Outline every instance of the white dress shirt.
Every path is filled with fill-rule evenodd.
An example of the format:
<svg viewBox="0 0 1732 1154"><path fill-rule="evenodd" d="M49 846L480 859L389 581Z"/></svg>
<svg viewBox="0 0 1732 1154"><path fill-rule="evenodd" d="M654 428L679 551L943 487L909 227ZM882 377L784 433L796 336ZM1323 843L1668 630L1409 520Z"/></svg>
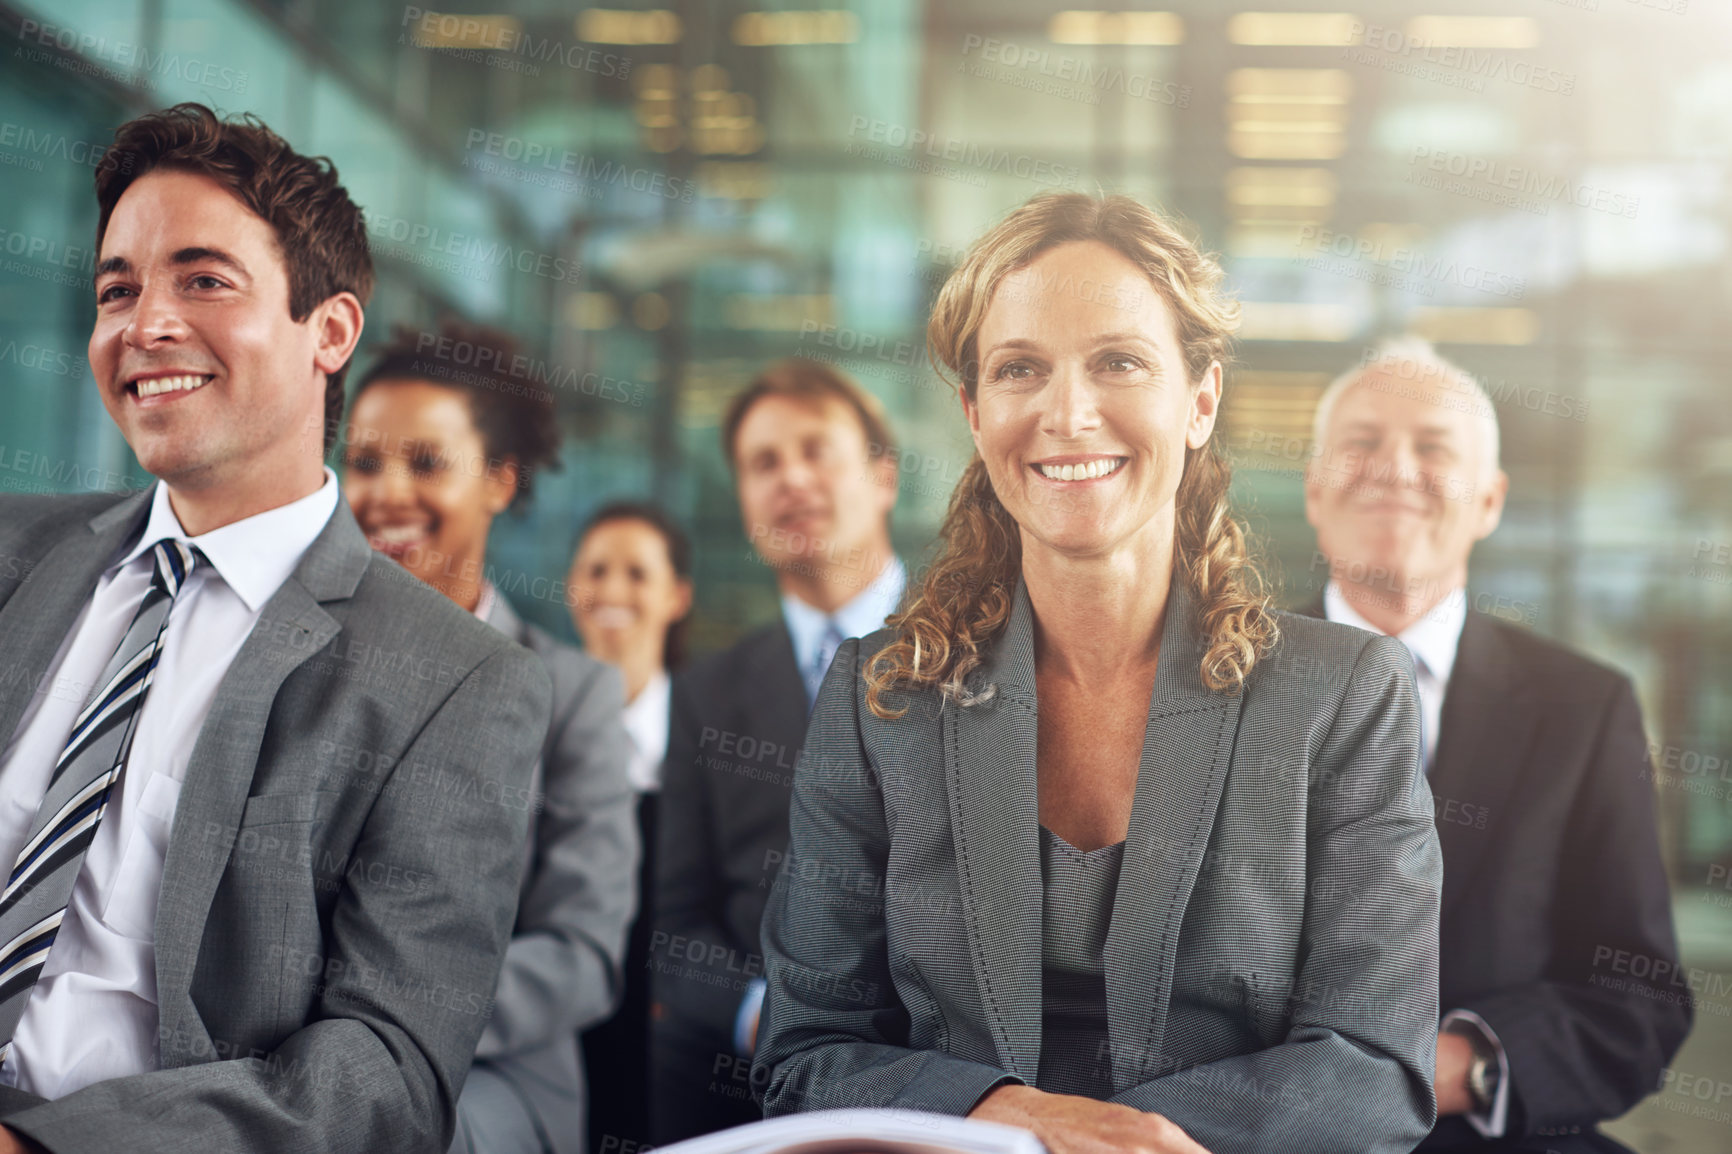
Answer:
<svg viewBox="0 0 1732 1154"><path fill-rule="evenodd" d="M784 593L781 598L784 619L790 634L797 665L803 678L814 668L821 656L824 635L833 627L840 640L863 636L883 627L887 617L897 610L906 582L906 569L899 557L892 555L880 574L853 598L829 615L790 593Z"/></svg>
<svg viewBox="0 0 1732 1154"><path fill-rule="evenodd" d="M1429 774L1433 764L1442 708L1466 618L1467 604L1465 589L1458 587L1398 635L1413 656L1422 717L1422 746L1424 767ZM1380 634L1384 632L1361 617L1348 602L1336 582L1332 581L1326 587L1324 601L1326 619Z"/></svg>
<svg viewBox="0 0 1732 1154"><path fill-rule="evenodd" d="M641 794L659 791L669 736L671 692L671 679L665 670L657 670L636 696L624 707L622 718L633 749L628 764L628 777L634 790Z"/></svg>
<svg viewBox="0 0 1732 1154"><path fill-rule="evenodd" d="M157 484L143 534L104 571L6 746L0 750L0 858L10 867L23 843L75 719L142 602L153 575L150 547L166 537L187 540L205 555L171 609L151 690L143 703L118 797L112 798L76 878L67 912L14 1035L14 1047L0 1080L46 1098L58 1098L99 1081L154 1070L159 1064L154 947L155 918L164 859L181 786L195 742L228 667L257 622L260 612L331 518L338 499L337 477L327 468L322 488L299 500L189 539L173 513L165 485Z"/></svg>
<svg viewBox="0 0 1732 1154"><path fill-rule="evenodd" d="M1458 587L1397 636L1413 656L1422 717L1422 746L1424 767L1428 775L1433 767L1443 703L1454 667L1467 612L1466 589ZM1491 1026L1472 1011L1457 1008L1444 1014L1439 1030L1483 1038L1495 1054L1501 1078L1489 1110L1470 1112L1465 1118L1484 1138L1502 1138L1506 1132L1510 1081L1507 1056ZM1373 633L1384 633L1353 610L1335 581L1328 583L1324 597L1325 614L1328 620L1351 625Z"/></svg>

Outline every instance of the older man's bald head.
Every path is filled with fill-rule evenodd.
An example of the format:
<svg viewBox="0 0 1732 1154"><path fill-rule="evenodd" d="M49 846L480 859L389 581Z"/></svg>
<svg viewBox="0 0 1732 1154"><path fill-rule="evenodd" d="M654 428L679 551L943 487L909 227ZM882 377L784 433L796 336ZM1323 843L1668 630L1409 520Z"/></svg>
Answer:
<svg viewBox="0 0 1732 1154"><path fill-rule="evenodd" d="M1472 374L1440 355L1430 342L1412 335L1385 340L1366 353L1361 362L1336 377L1321 394L1313 418L1312 449L1314 456L1326 452L1330 421L1343 394L1362 385L1418 401L1432 403L1476 417L1481 436L1481 466L1488 477L1500 468L1501 438L1495 407L1488 393Z"/></svg>
<svg viewBox="0 0 1732 1154"><path fill-rule="evenodd" d="M1315 442L1305 486L1307 519L1318 532L1319 548L1351 603L1378 626L1394 633L1464 584L1472 546L1496 529L1508 483L1500 468L1497 419L1490 398L1468 373L1445 360L1423 341L1408 339L1383 344L1324 391L1314 418Z"/></svg>

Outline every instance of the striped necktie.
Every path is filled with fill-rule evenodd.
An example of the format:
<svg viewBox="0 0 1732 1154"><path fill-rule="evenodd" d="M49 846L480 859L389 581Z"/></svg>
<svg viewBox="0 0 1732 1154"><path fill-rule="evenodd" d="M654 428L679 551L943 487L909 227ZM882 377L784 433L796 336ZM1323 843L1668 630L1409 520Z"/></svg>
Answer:
<svg viewBox="0 0 1732 1154"><path fill-rule="evenodd" d="M171 605L203 555L182 541L166 539L153 546L154 575L131 624L97 682L98 690L78 715L0 899L0 1007L0 1064L10 1057L12 1039L65 914L78 873L113 790L122 777L141 709L153 678Z"/></svg>

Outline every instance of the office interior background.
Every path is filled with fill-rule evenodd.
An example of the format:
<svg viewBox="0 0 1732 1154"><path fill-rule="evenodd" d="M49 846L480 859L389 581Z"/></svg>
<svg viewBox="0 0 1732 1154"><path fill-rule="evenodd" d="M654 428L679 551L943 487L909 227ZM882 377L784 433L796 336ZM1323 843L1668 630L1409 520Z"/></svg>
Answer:
<svg viewBox="0 0 1732 1154"><path fill-rule="evenodd" d="M918 566L972 450L955 399L923 355L926 308L962 248L1013 205L1050 188L1131 194L1175 212L1223 262L1245 315L1223 414L1241 508L1259 532L1289 603L1312 597L1326 578L1303 515L1301 480L1317 393L1382 335L1417 331L1482 379L1497 404L1511 493L1502 525L1474 554L1473 603L1617 665L1636 679L1655 755L1657 797L1698 1023L1670 1082L1610 1130L1648 1154L1732 1149L1732 364L1732 201L1732 6L1715 0L1363 0L1347 5L1164 0L1158 9L1068 10L1057 0L807 0L826 9L747 0L598 8L557 0L0 0L0 486L11 491L112 489L149 484L103 410L83 355L92 319L93 162L125 118L184 99L258 115L302 152L329 155L367 215L379 280L358 365L397 322L426 327L448 312L513 330L555 383L566 449L525 516L500 518L489 559L524 616L573 639L559 587L578 526L600 503L627 496L657 500L689 528L697 545L695 648L714 649L777 612L773 580L745 543L717 428L724 401L766 360L795 353L836 362L884 400L901 441L896 544Z"/></svg>

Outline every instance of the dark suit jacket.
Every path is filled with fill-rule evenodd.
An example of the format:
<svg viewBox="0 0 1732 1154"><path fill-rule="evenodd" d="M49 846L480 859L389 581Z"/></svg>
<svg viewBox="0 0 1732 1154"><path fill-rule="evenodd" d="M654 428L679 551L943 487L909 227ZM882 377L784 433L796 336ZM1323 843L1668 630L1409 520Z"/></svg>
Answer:
<svg viewBox="0 0 1732 1154"><path fill-rule="evenodd" d="M499 593L487 622L541 659L553 680L553 715L536 769L534 815L524 865L516 923L501 972L492 1015L480 1039L475 1060L510 1082L541 1126L543 1142L556 1154L581 1154L586 1145L586 1084L580 1061L577 1032L606 1017L617 1003L623 983L621 966L626 928L634 910L638 853L634 795L626 775L630 744L622 722L623 688L619 672L523 621ZM466 1100L461 1105L477 1151L492 1149L490 1121Z"/></svg>
<svg viewBox="0 0 1732 1154"><path fill-rule="evenodd" d="M5 1122L58 1154L243 1150L327 1152L442 1151L452 1136L454 1104L487 1017L517 902L534 762L549 721L549 679L541 662L370 548L343 501L263 612L223 679L191 754L165 857L154 939L161 1070L101 1082L49 1102L13 1091L0 1102ZM0 734L10 734L105 566L140 529L152 499L148 490L132 496L0 497Z"/></svg>
<svg viewBox="0 0 1732 1154"><path fill-rule="evenodd" d="M1494 1029L1507 1053L1511 1077L1510 1137L1569 1132L1620 1115L1656 1088L1661 1070L1680 1046L1693 1018L1688 987L1679 971L1668 886L1659 851L1647 742L1629 678L1495 617L1469 611L1446 693L1431 779L1445 868L1440 935L1441 1008L1475 1011ZM1462 1119L1441 1123L1432 1145L1482 1142ZM1634 957L1672 973L1677 982L1638 980L1629 971ZM1321 598L1305 611L1323 616Z"/></svg>
<svg viewBox="0 0 1732 1154"><path fill-rule="evenodd" d="M1119 1103L1168 1116L1213 1153L1407 1152L1432 1128L1437 914L1442 867L1418 754L1418 714L1411 666L1394 640L1283 614L1280 646L1259 661L1241 693L1209 692L1198 673L1203 652L1190 599L1177 587L1170 598L1104 960L1109 1037L1101 1055ZM868 711L858 665L891 637L887 630L842 646L820 693L795 781L789 868L778 881L763 927L770 983L753 1074L769 1113L880 1105L963 1115L995 1084L1038 1081L1042 1039L1042 874L1039 857L1033 614L1020 584L1011 618L969 686L991 700L959 708L930 690L887 695L908 714L890 721Z"/></svg>
<svg viewBox="0 0 1732 1154"><path fill-rule="evenodd" d="M649 960L657 1040L654 1062L663 1072L682 1064L694 1075L658 1083L658 1097L706 1095L704 1076L719 1056L732 1055L734 1019L748 983L763 975L759 930L763 910L787 846L789 801L794 767L806 729L808 704L787 628L779 621L700 661L674 680L670 706L670 737L660 807L656 908ZM691 1125L664 1116L657 1137L662 1142L758 1114L743 1083L731 1109L716 1102L659 1101L656 1112L691 1111Z"/></svg>

